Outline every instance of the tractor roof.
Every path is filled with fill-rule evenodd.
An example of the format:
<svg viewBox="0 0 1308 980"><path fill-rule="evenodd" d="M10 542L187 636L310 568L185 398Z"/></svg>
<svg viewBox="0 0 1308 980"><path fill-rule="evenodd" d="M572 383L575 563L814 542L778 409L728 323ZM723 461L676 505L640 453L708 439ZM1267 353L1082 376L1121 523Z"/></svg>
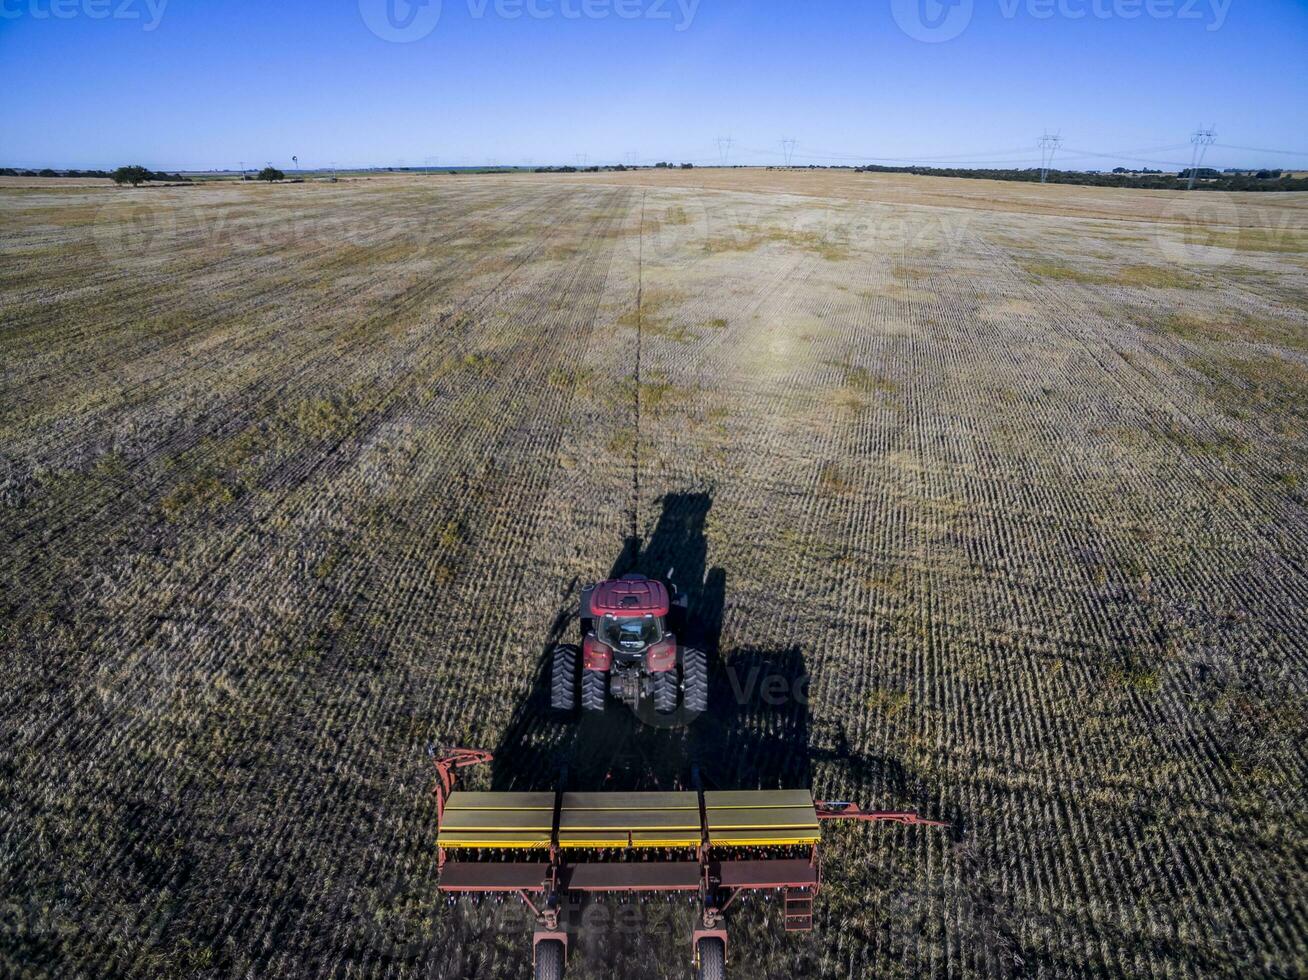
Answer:
<svg viewBox="0 0 1308 980"><path fill-rule="evenodd" d="M598 583L591 597L591 610L595 615L640 616L646 615L663 616L668 614L670 605L668 590L663 583L636 574L619 579Z"/></svg>

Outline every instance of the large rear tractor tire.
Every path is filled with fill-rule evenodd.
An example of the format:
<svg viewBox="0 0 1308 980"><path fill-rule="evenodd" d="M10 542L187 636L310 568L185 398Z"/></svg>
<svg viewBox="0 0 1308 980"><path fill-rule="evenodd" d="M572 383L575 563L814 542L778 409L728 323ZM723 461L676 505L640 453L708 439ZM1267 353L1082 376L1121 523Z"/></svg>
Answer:
<svg viewBox="0 0 1308 980"><path fill-rule="evenodd" d="M581 700L583 712L596 713L605 711L607 698L608 676L607 672L595 670L583 670L581 684Z"/></svg>
<svg viewBox="0 0 1308 980"><path fill-rule="evenodd" d="M563 943L558 940L543 940L536 945L535 952L535 980L562 980L564 974L565 954Z"/></svg>
<svg viewBox="0 0 1308 980"><path fill-rule="evenodd" d="M671 715L676 711L679 690L678 675L675 669L651 675L653 699L656 711L662 715Z"/></svg>
<svg viewBox="0 0 1308 980"><path fill-rule="evenodd" d="M573 711L576 705L580 651L577 647L569 645L560 645L555 648L551 670L551 706L554 710L568 712Z"/></svg>
<svg viewBox="0 0 1308 980"><path fill-rule="evenodd" d="M685 648L682 652L682 687L684 708L689 713L698 715L708 711L708 664L707 655L701 650L694 648Z"/></svg>
<svg viewBox="0 0 1308 980"><path fill-rule="evenodd" d="M725 945L721 939L716 937L706 937L699 940L698 947L698 958L699 964L697 976L699 980L725 980Z"/></svg>

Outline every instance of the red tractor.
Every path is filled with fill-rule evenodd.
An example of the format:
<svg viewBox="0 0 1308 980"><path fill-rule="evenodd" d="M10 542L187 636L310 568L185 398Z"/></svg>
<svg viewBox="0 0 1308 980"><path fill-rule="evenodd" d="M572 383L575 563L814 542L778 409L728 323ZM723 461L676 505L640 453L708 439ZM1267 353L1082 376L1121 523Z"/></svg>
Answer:
<svg viewBox="0 0 1308 980"><path fill-rule="evenodd" d="M680 709L688 721L708 710L708 659L702 650L682 645L677 634L686 629L687 599L663 583L635 573L587 587L582 591L580 606L581 646L561 645L555 648L552 665L551 706L558 711L573 711L579 702L583 712L603 712L610 696L629 705L638 715L652 705L656 715L672 720Z"/></svg>

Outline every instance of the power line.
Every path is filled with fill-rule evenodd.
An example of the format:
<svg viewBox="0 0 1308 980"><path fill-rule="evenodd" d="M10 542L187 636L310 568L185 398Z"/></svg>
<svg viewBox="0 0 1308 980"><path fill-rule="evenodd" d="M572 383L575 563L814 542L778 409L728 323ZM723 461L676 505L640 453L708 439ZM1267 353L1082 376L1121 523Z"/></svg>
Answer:
<svg viewBox="0 0 1308 980"><path fill-rule="evenodd" d="M1221 149L1231 149L1249 152L1266 153L1291 156L1308 157L1308 151L1295 151L1265 148L1258 148L1239 146L1227 144L1215 143L1214 145Z"/></svg>
<svg viewBox="0 0 1308 980"><path fill-rule="evenodd" d="M809 152L792 154L804 159L821 160L876 161L908 163L914 163L924 161L968 161L992 156L997 157L1008 157L1012 154L1025 153L1030 147L1018 147L1002 150L993 150L970 153L934 156L894 157L879 156L871 153L861 153L857 154L829 152L818 149ZM777 150L747 147L742 146L741 149L749 153L773 156L780 155Z"/></svg>
<svg viewBox="0 0 1308 980"><path fill-rule="evenodd" d="M815 161L846 161L891 164L981 163L992 164L1027 163L1052 166L1043 154L1038 158L1029 152L1029 146L951 154L907 156L882 156L871 153L855 153L828 151L818 148L807 149L803 152L791 148L788 157L784 139L780 149L739 145L732 140L733 147L749 155L780 158L791 166L797 158ZM1190 143L1181 143L1105 152L1068 148L1062 136L1051 136L1059 145L1049 148L1069 159L1081 158L1128 161L1183 169L1186 165L1184 160L1159 158L1150 155L1184 149ZM1308 156L1308 151L1270 150L1246 147L1238 147L1217 143L1218 148L1244 150L1250 152L1274 152L1279 154Z"/></svg>
<svg viewBox="0 0 1308 980"><path fill-rule="evenodd" d="M1191 171L1201 168L1207 146L1214 146L1221 150L1308 157L1308 151L1247 147L1218 143L1212 130L1198 130L1189 142L1105 152L1067 147L1062 135L1046 133L1032 146L935 155L905 156L881 156L870 153L835 152L806 146L801 152L797 138L783 137L769 147L744 146L731 135L715 138L718 155L716 159L691 154L681 158L698 166L735 166L733 151L739 151L745 161L761 158L760 164L771 158L791 168L804 159L814 163L863 163L896 166L983 168L1038 168L1045 183L1059 153L1064 165L1077 160L1115 160L1183 171L1186 166L1185 160L1167 158L1182 155L1173 152L1190 145L1193 149ZM645 161L632 149L623 154L632 166L652 164L653 158ZM575 162L580 167L589 166L589 155L576 154ZM1212 137L1212 142L1194 141L1206 133ZM428 167L439 161L433 157L424 161ZM245 172L247 166L242 162L240 171ZM405 161L399 160L396 164L402 168ZM464 157L459 164L469 162Z"/></svg>
<svg viewBox="0 0 1308 980"><path fill-rule="evenodd" d="M1183 143L1163 146L1104 152L1100 152L1068 148L1065 152L1076 156L1099 157L1107 159L1123 159L1144 160L1136 154L1146 154L1170 152L1184 149L1189 144Z"/></svg>
<svg viewBox="0 0 1308 980"><path fill-rule="evenodd" d="M1098 153L1068 148L1064 153L1065 159L1075 159L1088 158L1131 161L1135 163L1152 164L1182 169L1186 166L1183 161L1152 158L1134 156L1127 153Z"/></svg>

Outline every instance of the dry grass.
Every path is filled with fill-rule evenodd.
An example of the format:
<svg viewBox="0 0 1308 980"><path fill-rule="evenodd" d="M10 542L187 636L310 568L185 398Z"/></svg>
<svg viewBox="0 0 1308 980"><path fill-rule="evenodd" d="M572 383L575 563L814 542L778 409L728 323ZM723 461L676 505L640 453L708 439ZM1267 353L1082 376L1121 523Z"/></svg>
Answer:
<svg viewBox="0 0 1308 980"><path fill-rule="evenodd" d="M1192 341L1240 342L1267 344L1308 351L1308 325L1276 316L1256 317L1243 312L1227 311L1198 312L1176 311L1166 315L1159 326L1164 332Z"/></svg>
<svg viewBox="0 0 1308 980"><path fill-rule="evenodd" d="M826 234L781 227L743 228L733 235L711 237L705 244L705 251L711 254L739 252L752 252L770 245L779 245L802 251L812 252L828 261L837 262L847 259L850 255L848 244Z"/></svg>
<svg viewBox="0 0 1308 980"><path fill-rule="evenodd" d="M1189 229L1180 237L1186 244L1229 249L1241 253L1266 253L1296 255L1308 252L1308 233L1300 228L1290 227L1263 227L1232 229Z"/></svg>
<svg viewBox="0 0 1308 980"><path fill-rule="evenodd" d="M1193 289L1197 287L1197 282L1193 277L1173 268L1143 265L1129 265L1113 271L1086 270L1055 261L1026 261L1023 266L1030 275L1038 279L1093 285L1116 285L1147 288Z"/></svg>
<svg viewBox="0 0 1308 980"><path fill-rule="evenodd" d="M230 184L149 193L179 233L153 241L129 234L119 192L88 187L0 188L0 541L0 640L7 674L0 696L3 976L512 976L528 971L529 927L494 905L448 907L439 897L427 744L468 743L498 750L479 788L548 788L575 727L545 713L534 680L552 629L575 609L577 585L608 573L635 523L653 571L669 567L710 613L711 582L721 590L717 662L810 678L806 699L736 700L719 669L715 701L726 713L684 735L717 786L812 786L817 795L952 819L949 833L850 825L827 836L817 934L789 937L763 902L731 910L736 976L1291 976L1302 972L1306 609L1304 264L1292 248L1248 251L1238 266L1170 262L1157 242L1176 231L1171 196L872 175L698 171L393 179L259 189ZM576 934L569 975L668 978L685 975L686 908L637 904L637 927ZM1296 227L1300 198L1236 196L1238 229ZM646 757L685 775L680 734ZM741 229L706 249L701 229Z"/></svg>

